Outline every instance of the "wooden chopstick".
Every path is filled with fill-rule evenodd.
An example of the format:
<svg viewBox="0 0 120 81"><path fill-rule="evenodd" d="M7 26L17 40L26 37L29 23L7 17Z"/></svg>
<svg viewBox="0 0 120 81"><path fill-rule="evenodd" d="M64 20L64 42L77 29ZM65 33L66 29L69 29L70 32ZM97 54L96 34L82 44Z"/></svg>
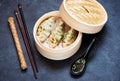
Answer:
<svg viewBox="0 0 120 81"><path fill-rule="evenodd" d="M34 74L34 75L37 80L37 73L34 62L33 63L33 59L31 55L31 54L28 43L26 38L27 38L24 30L22 26L22 24L20 20L20 18L17 11L15 9L14 13L16 17L19 27L20 30L25 44L26 48L29 58L31 64Z"/></svg>
<svg viewBox="0 0 120 81"><path fill-rule="evenodd" d="M18 35L14 21L14 18L13 17L9 17L8 20L10 26L10 30L15 44L18 56L20 64L22 70L26 70L27 69L27 65L23 52L19 39Z"/></svg>
<svg viewBox="0 0 120 81"><path fill-rule="evenodd" d="M22 5L20 4L18 4L18 7L22 21L23 25L26 35L27 39L30 49L33 59L35 66L35 67L38 73L38 70L36 62L34 56L33 48L32 47L30 37L28 32L27 27L24 16L22 8Z"/></svg>

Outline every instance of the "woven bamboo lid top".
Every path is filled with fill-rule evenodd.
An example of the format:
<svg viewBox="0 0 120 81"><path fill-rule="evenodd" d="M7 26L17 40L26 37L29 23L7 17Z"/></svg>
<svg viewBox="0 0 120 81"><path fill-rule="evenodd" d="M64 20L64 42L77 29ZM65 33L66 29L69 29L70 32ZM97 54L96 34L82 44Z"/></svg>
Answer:
<svg viewBox="0 0 120 81"><path fill-rule="evenodd" d="M95 0L66 0L65 5L66 3L66 7L69 13L76 19L85 23L89 24L93 24L94 25L102 23L104 20L105 22L105 12L100 4Z"/></svg>

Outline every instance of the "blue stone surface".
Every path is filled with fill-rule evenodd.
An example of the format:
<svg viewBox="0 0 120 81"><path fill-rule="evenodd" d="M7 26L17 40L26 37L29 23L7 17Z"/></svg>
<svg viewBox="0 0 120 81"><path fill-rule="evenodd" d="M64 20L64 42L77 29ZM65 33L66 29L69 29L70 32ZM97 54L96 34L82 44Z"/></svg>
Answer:
<svg viewBox="0 0 120 81"><path fill-rule="evenodd" d="M120 0L98 0L105 8L108 14L108 20L102 31L97 34L92 35L84 34L83 33L83 38L81 47L75 55L68 59L61 61L53 61L45 58L37 52L37 51L34 44L33 33L33 28L35 23L39 17L40 17L47 12L53 11L55 10L59 10L59 7L62 2L62 0L0 0L0 81L120 81ZM18 10L17 6L19 2L20 3L22 4L26 22L33 48L34 48L35 58L37 62L38 69L39 71L37 80L35 80L32 69L24 44L17 22L14 15L14 9ZM70 74L70 66L74 60L78 58L86 48L89 43L94 36L97 36L97 40L94 45L91 51L90 50L89 60L87 65L86 70L83 76L79 78L72 78ZM21 44L23 49L28 66L28 67L27 71L21 71L18 59L16 50L9 27L7 20L10 16L14 17Z"/></svg>

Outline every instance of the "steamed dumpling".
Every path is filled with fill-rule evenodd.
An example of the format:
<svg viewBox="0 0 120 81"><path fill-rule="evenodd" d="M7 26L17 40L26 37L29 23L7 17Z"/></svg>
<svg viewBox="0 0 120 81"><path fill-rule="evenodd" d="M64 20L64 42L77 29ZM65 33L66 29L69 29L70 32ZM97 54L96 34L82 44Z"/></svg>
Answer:
<svg viewBox="0 0 120 81"><path fill-rule="evenodd" d="M63 37L63 33L64 35L63 31L64 27L64 23L60 17L59 17L55 19L57 20L56 21L55 28L52 32L49 38L49 46L53 48L54 48L59 44Z"/></svg>
<svg viewBox="0 0 120 81"><path fill-rule="evenodd" d="M50 18L41 23L39 27L38 26L37 34L37 38L40 42L44 42L49 36L50 35L52 30L54 29L55 21L55 17L50 17Z"/></svg>
<svg viewBox="0 0 120 81"><path fill-rule="evenodd" d="M46 19L43 21L42 22L38 27L36 35L36 37L39 42L44 44L45 45L46 45L51 48L55 48L56 46L61 47L66 47L70 45L75 41L78 34L79 33L66 24L65 23L60 17L52 17L54 16L50 17Z"/></svg>
<svg viewBox="0 0 120 81"><path fill-rule="evenodd" d="M71 28L72 29L68 30L69 31L65 33L64 36L62 44L63 47L67 47L68 46L74 42L77 36L77 31Z"/></svg>

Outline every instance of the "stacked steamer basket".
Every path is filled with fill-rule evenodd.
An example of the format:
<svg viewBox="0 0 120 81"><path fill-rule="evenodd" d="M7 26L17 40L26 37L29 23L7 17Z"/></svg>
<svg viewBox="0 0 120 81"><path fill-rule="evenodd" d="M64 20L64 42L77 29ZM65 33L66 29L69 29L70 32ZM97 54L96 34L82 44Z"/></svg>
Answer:
<svg viewBox="0 0 120 81"><path fill-rule="evenodd" d="M35 24L33 32L34 37L35 41L35 46L36 44L37 49L40 53L41 54L45 57L52 60L61 60L66 59L74 55L80 47L82 39L82 33L93 34L98 33L103 27L107 20L107 14L105 10L102 5L95 0L63 0L62 5L61 3L60 10L58 11L54 11L47 13L38 19L38 20ZM46 19L52 16L61 17L64 22L72 28L79 32L77 36L75 41L70 45L64 48L51 48L47 46L45 46L40 42L37 40L36 33L39 25Z"/></svg>

